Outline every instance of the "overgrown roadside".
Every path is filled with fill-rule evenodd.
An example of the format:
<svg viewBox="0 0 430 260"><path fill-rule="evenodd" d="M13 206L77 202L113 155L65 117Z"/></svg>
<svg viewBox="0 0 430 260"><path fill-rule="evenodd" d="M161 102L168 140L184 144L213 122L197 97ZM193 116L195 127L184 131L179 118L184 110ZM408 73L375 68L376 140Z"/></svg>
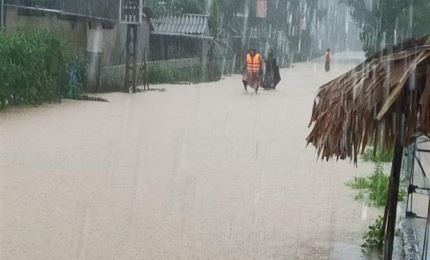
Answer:
<svg viewBox="0 0 430 260"><path fill-rule="evenodd" d="M361 201L369 206L374 207L378 209L382 209L386 202L388 197L389 176L386 171L387 167L384 167L392 161L393 153L392 151L381 151L369 146L360 158L365 162L374 164L373 172L364 174L364 176L355 177L352 181L346 183L347 186L355 191L354 199ZM381 253L383 246L383 216L379 216L370 223L367 231L363 235L363 242L361 246L363 253L370 257L381 259ZM406 197L405 186L400 191L398 200L401 201Z"/></svg>
<svg viewBox="0 0 430 260"><path fill-rule="evenodd" d="M7 109L5 108L27 105L37 106L46 103L61 102L62 98L81 99L87 99L83 95L85 88L86 71L85 66L85 59L77 54L62 40L55 34L45 30L31 31L32 32L22 30L14 33L0 33L0 80L0 109Z"/></svg>

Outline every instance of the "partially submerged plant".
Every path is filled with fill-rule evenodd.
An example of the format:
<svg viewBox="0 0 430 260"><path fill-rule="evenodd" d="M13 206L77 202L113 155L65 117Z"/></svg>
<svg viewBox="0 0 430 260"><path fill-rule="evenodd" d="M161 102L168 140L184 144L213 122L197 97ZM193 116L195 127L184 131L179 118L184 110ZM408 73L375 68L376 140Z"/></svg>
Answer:
<svg viewBox="0 0 430 260"><path fill-rule="evenodd" d="M355 195L355 199L364 201L372 206L379 207L385 206L388 196L389 177L384 172L384 165L381 161L377 161L375 164L374 170L372 174L366 177L355 177L353 181L348 182L346 185L351 188L359 192ZM381 216L376 219L368 228L367 232L364 234L363 239L362 249L365 254L373 256L378 256L381 252L383 245L384 236L383 227L383 217ZM398 200L402 201L406 195L406 190L403 188L399 190Z"/></svg>
<svg viewBox="0 0 430 260"><path fill-rule="evenodd" d="M373 174L366 177L354 177L354 180L345 184L355 190L359 192L355 195L355 199L360 200L364 200L368 197L369 203L373 206L379 207L384 206L387 200L388 191L389 177L384 174L384 168L382 162L376 162ZM399 197L400 201L403 197L403 195Z"/></svg>
<svg viewBox="0 0 430 260"><path fill-rule="evenodd" d="M381 252L383 247L384 236L383 229L383 216L379 216L373 223L369 225L368 231L364 234L363 239L363 243L361 246L363 252L368 255L377 254Z"/></svg>

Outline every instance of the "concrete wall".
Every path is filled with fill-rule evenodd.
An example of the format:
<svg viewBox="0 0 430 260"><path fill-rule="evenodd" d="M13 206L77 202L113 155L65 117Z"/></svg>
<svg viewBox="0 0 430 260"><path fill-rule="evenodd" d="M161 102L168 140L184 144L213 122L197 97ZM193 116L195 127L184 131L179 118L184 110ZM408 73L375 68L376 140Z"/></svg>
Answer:
<svg viewBox="0 0 430 260"><path fill-rule="evenodd" d="M12 7L5 7L5 21L6 31L11 32L21 29L27 30L42 29L46 29L54 32L62 37L74 48L82 50L85 50L87 43L87 23L85 20L71 21L58 19L56 13L44 13L44 16L33 16L19 15L17 9Z"/></svg>
<svg viewBox="0 0 430 260"><path fill-rule="evenodd" d="M117 24L110 29L105 29L100 22L83 18L76 18L72 20L61 19L60 13L40 11L36 11L38 15L31 16L19 14L23 12L15 7L6 6L5 9L5 23L7 32L13 32L19 30L26 30L45 29L54 32L64 39L71 47L80 53L86 55L88 63L87 67L88 77L87 82L89 91L102 91L107 88L99 89L101 68L107 66L125 64L125 46L127 29L127 25L121 24ZM149 46L150 27L149 22L145 21L139 26L138 33L138 52L137 59L138 63L143 61L143 52L148 58ZM120 84L116 81L101 85L114 86ZM103 75L104 82L106 82L106 75ZM112 78L117 78L117 76L112 76Z"/></svg>
<svg viewBox="0 0 430 260"><path fill-rule="evenodd" d="M95 22L91 22L86 19L79 19L72 21L59 19L56 13L43 12L43 16L33 16L19 15L16 7L5 7L5 23L7 31L12 32L21 29L27 30L42 29L46 29L55 32L66 40L73 48L84 51L95 52L102 52L102 58L101 62L102 66L111 65L117 65L125 63L125 54L123 55L124 47L125 49L126 33L127 29L126 25L120 24L115 25L112 29L101 29L99 34L96 29ZM145 21L139 28L138 33L139 37L138 42L138 61L142 61L143 51L149 52L149 45L150 27L148 22ZM94 43L99 39L101 39L100 45Z"/></svg>
<svg viewBox="0 0 430 260"><path fill-rule="evenodd" d="M117 65L115 66L106 66L101 69L100 76L100 85L98 89L101 92L116 91L120 91L124 87L125 65ZM188 68L195 67L200 65L200 58L191 58L189 59L172 60L164 61L154 61L148 62L148 67L162 67L166 69L175 69ZM137 76L138 80L138 84L142 84L140 75ZM137 64L139 69L142 64ZM138 69L138 74L140 74L139 70Z"/></svg>

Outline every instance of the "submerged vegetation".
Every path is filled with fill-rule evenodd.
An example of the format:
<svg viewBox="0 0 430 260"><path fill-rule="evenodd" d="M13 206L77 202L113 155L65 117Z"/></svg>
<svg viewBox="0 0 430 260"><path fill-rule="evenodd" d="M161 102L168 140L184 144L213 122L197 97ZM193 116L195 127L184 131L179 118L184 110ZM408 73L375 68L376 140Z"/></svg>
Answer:
<svg viewBox="0 0 430 260"><path fill-rule="evenodd" d="M362 159L366 161L370 161L374 163L374 168L373 173L365 177L354 177L354 179L346 184L350 188L357 191L354 198L357 200L363 201L371 206L379 208L385 206L388 200L389 176L384 173L384 162L390 162L394 152L375 152L373 147L367 149ZM361 245L363 252L367 255L379 254L383 247L384 234L383 229L383 217L379 216L372 224L369 225L368 229L363 236L363 244ZM400 188L398 196L398 200L403 201L406 195L405 188Z"/></svg>
<svg viewBox="0 0 430 260"><path fill-rule="evenodd" d="M380 207L384 206L387 200L388 192L389 181L389 177L384 172L384 168L382 162L376 162L374 170L372 174L368 176L364 177L354 177L353 181L347 183L347 186L359 192L355 195L355 199L360 200L368 200L369 204L376 207ZM405 192L401 190L399 194L399 201L402 201L405 195Z"/></svg>
<svg viewBox="0 0 430 260"><path fill-rule="evenodd" d="M22 31L10 34L6 33L0 33L0 80L0 110L9 107L23 105L39 105L46 102L60 102L62 98L76 98L81 94L84 89L85 67L82 61L79 57L74 55L63 41L54 34L47 31L34 31L30 32Z"/></svg>
<svg viewBox="0 0 430 260"><path fill-rule="evenodd" d="M370 255L381 252L381 251L383 247L384 236L383 227L383 218L384 217L380 216L371 224L369 225L368 230L364 235L363 238L363 244L361 245L362 249L365 254Z"/></svg>
<svg viewBox="0 0 430 260"><path fill-rule="evenodd" d="M348 182L346 185L351 188L359 191L355 196L355 200L361 200L372 205L370 206L380 207L384 206L387 200L389 181L389 177L384 174L384 168L382 162L378 161L375 164L374 172L370 176L364 177L354 177L353 181ZM372 224L369 225L368 229L363 236L363 242L361 246L363 252L367 255L372 255L377 254L382 251L384 237L383 226L383 217L379 216Z"/></svg>

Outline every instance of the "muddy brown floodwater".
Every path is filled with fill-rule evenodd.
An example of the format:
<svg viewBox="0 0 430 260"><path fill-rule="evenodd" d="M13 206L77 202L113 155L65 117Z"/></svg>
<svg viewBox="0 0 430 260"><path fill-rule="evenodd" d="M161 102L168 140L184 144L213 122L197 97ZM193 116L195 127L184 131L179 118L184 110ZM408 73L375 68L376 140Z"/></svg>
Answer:
<svg viewBox="0 0 430 260"><path fill-rule="evenodd" d="M66 101L60 105L55 104L34 108L19 109L0 114L0 246L2 259L248 259L361 259L358 255L361 236L374 213L352 199L352 192L343 184L355 175L371 169L372 165L360 164L357 169L349 161L329 162L317 161L315 150L305 144L313 99L318 86L348 69L348 65L338 65L334 72L324 73L322 63L304 63L282 71L283 80L277 91L263 91L259 94L244 93L239 76L228 77L220 82L184 86L162 85L167 91L130 95L119 93L101 95L111 103Z"/></svg>

